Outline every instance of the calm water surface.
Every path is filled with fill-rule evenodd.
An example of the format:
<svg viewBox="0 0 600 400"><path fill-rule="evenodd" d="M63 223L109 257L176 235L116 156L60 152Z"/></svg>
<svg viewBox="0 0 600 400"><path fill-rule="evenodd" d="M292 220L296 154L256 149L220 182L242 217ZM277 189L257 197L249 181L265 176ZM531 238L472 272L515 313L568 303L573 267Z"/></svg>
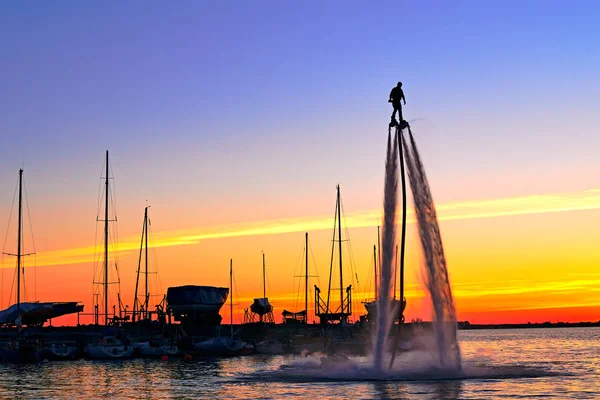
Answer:
<svg viewBox="0 0 600 400"><path fill-rule="evenodd" d="M378 381L377 374L356 374L350 371L338 374L303 365L298 357L266 356L253 356L243 358L186 362L176 360L167 362L141 360L121 361L103 361L48 362L35 365L0 365L0 398L112 398L200 398L223 399L246 398L260 399L296 397L354 399L452 399L537 398L546 397L583 399L600 398L600 329L596 328L501 330L459 331L465 371L461 377L443 372L430 371L424 372L413 365L422 364L425 357L414 352L401 355L400 364L403 372ZM297 369L279 369L282 364L295 365Z"/></svg>

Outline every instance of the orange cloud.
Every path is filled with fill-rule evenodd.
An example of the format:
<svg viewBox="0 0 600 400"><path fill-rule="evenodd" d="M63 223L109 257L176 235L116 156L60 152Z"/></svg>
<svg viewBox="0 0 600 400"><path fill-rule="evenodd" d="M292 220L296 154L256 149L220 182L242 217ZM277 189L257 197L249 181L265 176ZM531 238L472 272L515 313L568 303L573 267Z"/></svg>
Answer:
<svg viewBox="0 0 600 400"><path fill-rule="evenodd" d="M524 196L511 198L476 201L469 201L437 205L438 218L442 221L474 219L521 215L600 209L600 188L585 191L557 194ZM333 228L331 215L300 218L294 218L207 227L183 231L168 231L155 234L153 247L165 247L195 244L203 240L262 235L268 235L308 231L328 230ZM77 248L43 251L37 253L35 264L39 266L61 265L96 261L94 256L100 250L93 245ZM374 227L380 224L382 211L379 209L351 213L347 215L344 222L348 228ZM139 237L129 237L119 243L119 252L129 252L139 249ZM414 212L410 209L406 218L409 223L414 223Z"/></svg>

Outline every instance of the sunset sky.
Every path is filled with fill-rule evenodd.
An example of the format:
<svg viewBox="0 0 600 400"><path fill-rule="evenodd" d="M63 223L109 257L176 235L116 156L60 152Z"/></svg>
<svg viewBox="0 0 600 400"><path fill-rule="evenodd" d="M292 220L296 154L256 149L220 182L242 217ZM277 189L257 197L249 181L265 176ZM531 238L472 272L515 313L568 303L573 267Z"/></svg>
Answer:
<svg viewBox="0 0 600 400"><path fill-rule="evenodd" d="M309 231L311 283L327 289L336 188L340 184L349 243L344 242L345 282L354 284L354 318L363 313L361 300L372 297L373 248L382 216L384 160L391 107L387 100L390 89L401 79L407 100L404 110L422 156L437 207L459 319L480 323L600 320L600 172L598 128L600 121L600 55L597 2L452 2L232 2L181 2L166 4L137 1L98 4L67 1L55 3L1 3L0 15L0 234L6 235L2 252L16 253L16 207L13 203L19 168L24 168L26 190L25 251L37 253L24 261L27 301L83 301L86 312L93 312L93 284L103 226L97 222L105 152L109 149L115 193L119 253L110 262L119 266L121 297L131 308L144 208L148 204L152 227L152 294L162 294L170 286L187 284L229 286L229 260L233 258L235 319L239 321L254 297L262 297L261 253L266 253L267 291L279 322L282 310L303 309L302 258L305 232ZM431 309L422 287L422 256L409 195L406 285L406 319L430 318ZM3 255L0 309L13 303L15 258ZM115 304L117 285L112 286L111 304ZM229 308L220 313L229 321Z"/></svg>

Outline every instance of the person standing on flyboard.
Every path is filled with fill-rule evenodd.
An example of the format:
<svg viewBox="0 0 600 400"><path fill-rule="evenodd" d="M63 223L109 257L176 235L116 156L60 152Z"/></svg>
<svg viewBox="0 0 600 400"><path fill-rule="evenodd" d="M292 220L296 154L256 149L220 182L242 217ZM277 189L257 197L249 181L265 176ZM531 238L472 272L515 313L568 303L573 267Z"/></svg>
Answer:
<svg viewBox="0 0 600 400"><path fill-rule="evenodd" d="M392 113L390 126L393 126L397 124L395 117L396 111L398 111L398 119L402 125L403 118L401 100L406 106L406 102L403 90L402 89L402 82L398 82L397 86L391 90L388 102L391 102L393 107L393 113Z"/></svg>

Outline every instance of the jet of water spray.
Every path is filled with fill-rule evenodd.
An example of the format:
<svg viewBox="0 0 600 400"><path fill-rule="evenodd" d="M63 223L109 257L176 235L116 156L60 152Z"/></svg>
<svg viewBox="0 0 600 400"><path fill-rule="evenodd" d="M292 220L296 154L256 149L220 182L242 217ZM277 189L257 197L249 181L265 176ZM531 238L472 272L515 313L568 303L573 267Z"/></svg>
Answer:
<svg viewBox="0 0 600 400"><path fill-rule="evenodd" d="M376 370L383 370L383 357L385 349L385 345L392 320L391 299L392 278L394 261L395 231L395 221L397 201L398 163L396 155L398 148L397 136L394 134L393 145L390 131L388 137L385 176L384 203L384 213L382 251L382 260L380 260L380 279L379 290L377 300L377 324L375 336L374 357L374 366Z"/></svg>
<svg viewBox="0 0 600 400"><path fill-rule="evenodd" d="M425 281L433 306L433 320L440 367L461 369L461 357L459 345L457 339L457 325L455 305L452 294L439 226L436 214L435 206L424 168L409 126L408 131L410 141L402 140L410 185L413 195L415 211L417 218L419 233L425 259L424 272Z"/></svg>

